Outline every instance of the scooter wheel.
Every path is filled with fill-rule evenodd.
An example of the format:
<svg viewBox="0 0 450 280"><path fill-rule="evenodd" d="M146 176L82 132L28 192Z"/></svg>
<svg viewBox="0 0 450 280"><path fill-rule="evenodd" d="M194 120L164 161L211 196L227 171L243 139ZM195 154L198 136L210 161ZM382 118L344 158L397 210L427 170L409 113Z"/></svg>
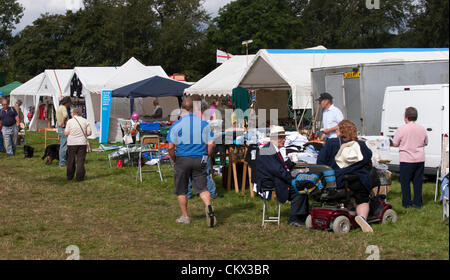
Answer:
<svg viewBox="0 0 450 280"><path fill-rule="evenodd" d="M387 209L383 215L382 223L384 224L389 223L393 223L397 222L398 217L396 211L395 211L392 209Z"/></svg>
<svg viewBox="0 0 450 280"><path fill-rule="evenodd" d="M312 220L312 216L310 215L309 214L305 222L305 225L308 230L312 230L313 229Z"/></svg>
<svg viewBox="0 0 450 280"><path fill-rule="evenodd" d="M351 228L351 224L349 219L345 216L338 216L334 221L332 225L332 228L333 232L340 234L344 234L349 232Z"/></svg>

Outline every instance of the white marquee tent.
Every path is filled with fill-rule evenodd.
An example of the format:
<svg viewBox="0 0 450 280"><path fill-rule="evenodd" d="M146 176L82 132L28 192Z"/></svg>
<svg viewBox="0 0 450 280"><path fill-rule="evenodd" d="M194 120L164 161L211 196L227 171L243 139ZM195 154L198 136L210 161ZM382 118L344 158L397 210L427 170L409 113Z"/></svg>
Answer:
<svg viewBox="0 0 450 280"><path fill-rule="evenodd" d="M245 71L247 67L247 56L233 56L231 59L224 63L193 85L185 90L185 94L188 95L198 94L204 96L224 96L231 95L233 89L239 86L239 81ZM249 55L248 59L249 63L254 59L255 55Z"/></svg>
<svg viewBox="0 0 450 280"><path fill-rule="evenodd" d="M353 64L401 61L444 60L449 60L449 53L448 49L350 49L344 50L319 48L299 50L260 50L236 83L244 88L253 89L284 90L291 90L293 95L293 109L311 109L313 104L311 89L311 69L321 67L329 67Z"/></svg>
<svg viewBox="0 0 450 280"><path fill-rule="evenodd" d="M35 131L41 128L48 128L48 121L39 120L38 108L42 96L46 100L47 104L53 104L53 108L58 108L60 97L64 95L64 90L70 82L74 72L73 70L45 70L45 71L20 86L10 93L11 98L10 103L13 104L18 100L23 100L23 110L25 117L28 113L29 106L35 106L35 114L29 124L30 130Z"/></svg>
<svg viewBox="0 0 450 280"><path fill-rule="evenodd" d="M101 101L101 94L102 90L112 90L142 80L155 76L159 76L168 78L168 76L161 66L145 66L133 57L123 65L119 67L76 67L72 70L47 70L33 78L11 92L11 105L20 98L23 102L24 115L28 114L28 107L33 106L37 109L33 119L30 123L30 130L34 131L48 126L47 122L40 122L38 116L38 109L40 97L46 97L50 98L56 109L62 96L70 96L70 84L75 73L82 84L82 95L85 99L86 111L87 118L93 131L93 137L97 136L96 122L100 121ZM129 118L130 114L130 104L128 99L118 99L114 98L112 104L111 118ZM144 102L143 100L136 100L136 107L142 110Z"/></svg>
<svg viewBox="0 0 450 280"><path fill-rule="evenodd" d="M87 119L89 122L93 131L93 137L97 137L98 133L95 123L100 121L101 103L101 94L103 90L112 90L155 76L159 76L168 78L168 76L161 66L145 66L133 57L120 67L75 67L74 72L83 85L82 90L82 94L85 98ZM131 114L130 109L130 100L122 98L113 98L111 108L111 119L129 119ZM138 100L134 103L137 108L142 108L143 100ZM119 141L120 139L110 134L111 142ZM65 95L70 95L70 84L65 90ZM111 129L113 135L117 129ZM112 125L117 126L113 122Z"/></svg>

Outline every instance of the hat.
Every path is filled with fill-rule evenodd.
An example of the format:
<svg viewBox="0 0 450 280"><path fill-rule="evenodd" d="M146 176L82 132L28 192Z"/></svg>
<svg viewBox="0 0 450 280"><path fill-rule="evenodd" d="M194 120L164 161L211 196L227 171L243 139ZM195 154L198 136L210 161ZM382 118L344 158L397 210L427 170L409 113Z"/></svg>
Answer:
<svg viewBox="0 0 450 280"><path fill-rule="evenodd" d="M355 141L352 141L341 145L341 147L339 151L335 157L335 160L337 164L340 168L345 168L353 164L363 160L363 157L359 143Z"/></svg>
<svg viewBox="0 0 450 280"><path fill-rule="evenodd" d="M66 96L62 98L60 102L60 105L64 105L68 103L71 103L71 98L68 96Z"/></svg>
<svg viewBox="0 0 450 280"><path fill-rule="evenodd" d="M286 133L284 127L278 126L273 125L273 126L270 127L270 137L275 136L286 136Z"/></svg>
<svg viewBox="0 0 450 280"><path fill-rule="evenodd" d="M326 92L324 94L323 92L317 100L318 101L328 100L332 101L333 100L333 96L330 94Z"/></svg>

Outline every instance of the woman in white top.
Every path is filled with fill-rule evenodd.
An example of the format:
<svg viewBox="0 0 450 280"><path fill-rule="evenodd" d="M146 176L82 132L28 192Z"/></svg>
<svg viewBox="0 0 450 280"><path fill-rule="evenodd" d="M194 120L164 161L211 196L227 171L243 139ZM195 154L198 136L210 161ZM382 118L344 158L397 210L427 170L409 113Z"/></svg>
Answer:
<svg viewBox="0 0 450 280"><path fill-rule="evenodd" d="M81 117L81 112L80 108L73 108L71 111L72 115L72 119L67 122L64 134L68 137L67 140L68 151L67 170L67 179L72 180L74 176L76 170L76 181L83 181L85 176L85 169L84 165L87 151L88 143L87 137L91 135L92 131L89 124L87 120Z"/></svg>

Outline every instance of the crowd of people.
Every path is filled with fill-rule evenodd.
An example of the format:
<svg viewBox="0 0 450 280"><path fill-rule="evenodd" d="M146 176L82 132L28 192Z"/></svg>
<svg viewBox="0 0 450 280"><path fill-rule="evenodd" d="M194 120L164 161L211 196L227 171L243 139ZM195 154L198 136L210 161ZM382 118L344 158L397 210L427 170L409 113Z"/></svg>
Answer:
<svg viewBox="0 0 450 280"><path fill-rule="evenodd" d="M169 154L174 166L174 190L181 213L175 223L184 224L191 224L188 212L188 200L193 197L193 192L199 195L205 206L207 225L213 228L218 222L211 202L212 198L221 197L216 191L215 183L211 176L212 168L210 159L213 155L215 146L214 132L208 122L215 119L219 105L218 98L209 104L199 96L184 97L181 108L183 113L171 127L166 139L169 147ZM355 220L364 232L374 232L367 220L369 213L369 199L373 185L371 174L372 152L363 141L358 140L358 131L354 123L345 119L341 111L333 103L333 96L324 92L317 101L323 110L323 125L321 139L325 143L317 158L317 165L329 166L335 171L337 188L342 187L344 175L354 174L358 179L348 186L351 191L355 204L356 216ZM298 227L303 226L309 213L309 203L307 194L301 194L293 187L291 171L295 165L287 155L280 152L286 142L286 133L283 127L273 126L270 129L270 142L263 146L256 159L255 182L258 186L272 187L275 191L277 199L281 204L290 201L291 209L288 225ZM400 177L403 207L422 207L422 185L425 157L424 149L428 142L427 134L424 128L416 123L419 114L415 108L407 108L405 114L405 125L398 130L392 143L400 149ZM67 180L84 181L86 172L84 164L89 145L88 137L93 133L89 124L78 108L71 108L71 97L66 97L61 100L56 113L58 135L60 139L59 166L67 169ZM8 158L16 154L17 133L21 120L20 102L16 108L8 106L8 102L4 98L0 112L0 125L3 143L0 148L5 148ZM153 117L160 117L163 111L156 100ZM414 198L412 201L410 186L412 180L414 188Z"/></svg>

